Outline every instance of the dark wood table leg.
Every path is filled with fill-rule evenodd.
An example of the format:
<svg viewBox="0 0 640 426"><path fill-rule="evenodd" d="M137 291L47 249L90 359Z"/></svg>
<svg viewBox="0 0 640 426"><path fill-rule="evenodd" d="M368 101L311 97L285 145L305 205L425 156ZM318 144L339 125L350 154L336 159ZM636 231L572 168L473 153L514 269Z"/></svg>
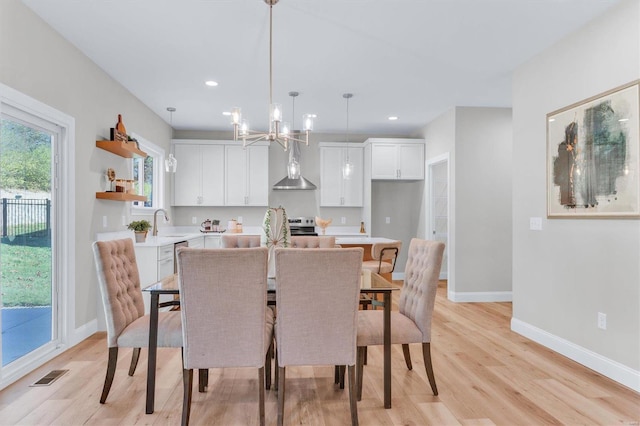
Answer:
<svg viewBox="0 0 640 426"><path fill-rule="evenodd" d="M151 291L150 317L149 332L148 359L147 385L146 414L152 414L154 410L155 382L156 366L158 324L159 294Z"/></svg>
<svg viewBox="0 0 640 426"><path fill-rule="evenodd" d="M387 291L383 293L384 299L384 361L384 407L387 409L391 408L391 291Z"/></svg>

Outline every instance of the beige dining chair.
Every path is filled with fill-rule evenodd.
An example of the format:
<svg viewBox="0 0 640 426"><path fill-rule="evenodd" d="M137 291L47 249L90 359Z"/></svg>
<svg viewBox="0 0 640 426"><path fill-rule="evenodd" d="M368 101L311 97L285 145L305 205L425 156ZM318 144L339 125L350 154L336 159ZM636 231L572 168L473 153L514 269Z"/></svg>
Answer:
<svg viewBox="0 0 640 426"><path fill-rule="evenodd" d="M356 339L357 314L361 274L362 248L342 249L309 249L278 248L275 252L276 272L276 303L278 310L278 318L276 324L276 358L278 369L278 425L283 425L285 398L285 374L287 366L318 365L348 365L350 408L352 425L358 424L355 383Z"/></svg>
<svg viewBox="0 0 640 426"><path fill-rule="evenodd" d="M267 305L267 248L215 249L179 248L177 252L178 281L181 298L182 334L184 343L183 352L183 400L182 425L188 425L190 416L192 395L193 369L201 369L233 367L253 367L258 369L259 407L259 418L261 426L265 424L264 387L270 387L274 313Z"/></svg>
<svg viewBox="0 0 640 426"><path fill-rule="evenodd" d="M261 246L260 235L243 235L223 234L221 237L221 248L252 248Z"/></svg>
<svg viewBox="0 0 640 426"><path fill-rule="evenodd" d="M129 238L115 240L93 242L93 250L100 291L104 308L107 331L108 359L107 370L100 403L104 404L107 398L115 375L119 347L134 348L128 375L134 374L142 347L148 347L149 339L149 316L144 314L144 306L133 240ZM158 320L158 347L182 348L182 333L180 312L160 312Z"/></svg>
<svg viewBox="0 0 640 426"><path fill-rule="evenodd" d="M398 311L391 311L391 344L402 344L405 360L408 370L412 369L409 347L410 343L421 343L426 373L434 395L438 395L432 364L430 348L431 336L431 323L445 243L414 238L410 243L405 271L405 278L399 299ZM384 345L383 338L383 311L377 310L360 310L358 314L357 343L358 351L357 369L358 385L358 399L361 399L362 387L363 368L366 346Z"/></svg>
<svg viewBox="0 0 640 426"><path fill-rule="evenodd" d="M336 248L335 240L335 236L291 236L291 248Z"/></svg>

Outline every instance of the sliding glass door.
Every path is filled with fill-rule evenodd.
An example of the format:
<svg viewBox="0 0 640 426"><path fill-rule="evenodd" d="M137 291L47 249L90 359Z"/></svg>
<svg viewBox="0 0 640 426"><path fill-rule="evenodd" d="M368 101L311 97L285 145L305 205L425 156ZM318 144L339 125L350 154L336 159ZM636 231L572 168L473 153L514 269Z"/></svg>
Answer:
<svg viewBox="0 0 640 426"><path fill-rule="evenodd" d="M0 124L0 280L0 323L2 331L1 350L1 367L3 371L27 362L43 351L51 350L58 342L60 326L59 320L55 260L55 232L56 210L55 171L56 147L60 132L58 126L16 109L3 108Z"/></svg>

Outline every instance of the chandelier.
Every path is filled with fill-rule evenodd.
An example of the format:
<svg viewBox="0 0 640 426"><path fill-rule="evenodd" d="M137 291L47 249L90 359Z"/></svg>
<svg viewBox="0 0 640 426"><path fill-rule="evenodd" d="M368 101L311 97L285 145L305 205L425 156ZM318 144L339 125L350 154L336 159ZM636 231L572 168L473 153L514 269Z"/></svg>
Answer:
<svg viewBox="0 0 640 426"><path fill-rule="evenodd" d="M349 147L347 146L346 151L346 160L343 166L342 172L344 180L349 180L354 172L354 166L351 162L349 156ZM347 145L349 144L349 99L353 97L353 94L349 93L345 93L342 97L346 99L346 137L345 137Z"/></svg>
<svg viewBox="0 0 640 426"><path fill-rule="evenodd" d="M266 140L279 143L286 152L290 142L299 142L308 145L309 135L313 128L313 115L304 113L302 129L304 133L304 139L294 137L292 130L288 123L282 121L283 114L281 105L273 102L272 51L272 35L273 31L272 16L272 11L273 5L277 4L279 0L264 0L269 6L269 83L269 130L265 132L252 130L248 122L242 119L241 108L237 107L233 108L231 114L234 131L234 142L241 138L244 146L250 145L259 141Z"/></svg>

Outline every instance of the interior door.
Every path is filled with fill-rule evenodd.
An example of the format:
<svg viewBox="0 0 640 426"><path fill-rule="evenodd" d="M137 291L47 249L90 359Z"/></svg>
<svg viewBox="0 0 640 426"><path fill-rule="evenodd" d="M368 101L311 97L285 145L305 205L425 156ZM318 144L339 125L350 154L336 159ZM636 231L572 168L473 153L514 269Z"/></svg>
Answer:
<svg viewBox="0 0 640 426"><path fill-rule="evenodd" d="M448 160L443 160L429 165L430 201L430 227L431 239L445 243L445 248L440 275L440 279L448 279L448 251L449 246L448 241L449 213L448 207L449 203Z"/></svg>

